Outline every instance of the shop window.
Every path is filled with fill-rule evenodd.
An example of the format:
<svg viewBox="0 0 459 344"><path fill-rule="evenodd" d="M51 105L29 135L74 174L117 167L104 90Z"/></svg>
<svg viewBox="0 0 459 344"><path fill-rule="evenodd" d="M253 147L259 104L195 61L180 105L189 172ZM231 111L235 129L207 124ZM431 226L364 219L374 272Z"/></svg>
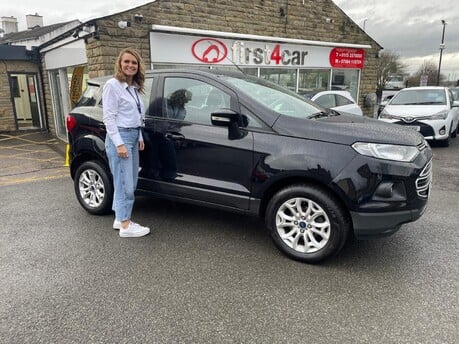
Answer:
<svg viewBox="0 0 459 344"><path fill-rule="evenodd" d="M210 69L210 65L204 65L184 64L157 64L155 63L152 68L154 70L173 69L193 69L206 70Z"/></svg>
<svg viewBox="0 0 459 344"><path fill-rule="evenodd" d="M351 93L352 97L357 100L359 74L359 70L353 69L336 69L332 71L332 81L331 90L345 90Z"/></svg>
<svg viewBox="0 0 459 344"><path fill-rule="evenodd" d="M211 69L227 71L239 71L245 74L245 75L258 76L258 68L244 67L240 67L239 65L239 68L235 66L221 66L215 65L217 66L211 66Z"/></svg>
<svg viewBox="0 0 459 344"><path fill-rule="evenodd" d="M305 96L309 98L314 94L321 91L328 90L329 88L330 70L299 69L298 93Z"/></svg>
<svg viewBox="0 0 459 344"><path fill-rule="evenodd" d="M296 91L297 81L297 69L291 69L269 68L260 68L260 77L280 85L288 88L293 91Z"/></svg>

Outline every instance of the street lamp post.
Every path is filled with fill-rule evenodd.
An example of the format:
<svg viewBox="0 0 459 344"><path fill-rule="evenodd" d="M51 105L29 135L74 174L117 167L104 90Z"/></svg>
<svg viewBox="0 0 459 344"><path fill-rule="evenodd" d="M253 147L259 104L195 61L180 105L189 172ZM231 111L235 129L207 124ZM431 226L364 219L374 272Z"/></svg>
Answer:
<svg viewBox="0 0 459 344"><path fill-rule="evenodd" d="M442 55L443 49L445 49L445 45L444 41L445 31L446 21L444 20L442 20L443 29L442 32L442 38L440 46L440 54L438 70L437 81L437 86L441 85L440 84L440 73L441 69Z"/></svg>
<svg viewBox="0 0 459 344"><path fill-rule="evenodd" d="M369 18L364 18L363 21L363 30L364 32L366 27L366 23L368 19Z"/></svg>

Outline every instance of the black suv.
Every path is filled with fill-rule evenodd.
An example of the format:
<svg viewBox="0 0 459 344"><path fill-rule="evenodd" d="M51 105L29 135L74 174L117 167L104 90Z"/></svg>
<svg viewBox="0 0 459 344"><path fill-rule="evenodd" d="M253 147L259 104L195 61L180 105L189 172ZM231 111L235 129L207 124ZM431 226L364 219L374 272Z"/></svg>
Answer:
<svg viewBox="0 0 459 344"><path fill-rule="evenodd" d="M143 100L146 105L146 122L143 130L146 148L141 154L141 166L138 190L160 197L261 216L278 248L292 258L313 264L339 252L351 231L359 238L388 235L398 230L401 224L417 220L425 210L431 182L432 152L423 137L414 131L361 116L344 115L321 108L293 92L262 79L235 72L192 70L161 70L146 73L146 91ZM70 170L78 200L90 214L103 214L111 211L113 188L104 148L105 129L102 120L101 92L103 84L108 78L89 80L87 90L66 120L70 147ZM182 98L182 109L176 110L175 100Z"/></svg>

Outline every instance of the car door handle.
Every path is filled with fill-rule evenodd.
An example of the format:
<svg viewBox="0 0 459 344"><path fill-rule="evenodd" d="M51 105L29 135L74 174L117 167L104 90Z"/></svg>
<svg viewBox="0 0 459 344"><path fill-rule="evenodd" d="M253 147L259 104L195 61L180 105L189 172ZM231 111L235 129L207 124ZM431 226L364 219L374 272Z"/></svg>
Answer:
<svg viewBox="0 0 459 344"><path fill-rule="evenodd" d="M171 133L170 133L166 133L165 136L166 139L175 140L182 140L186 138L181 134Z"/></svg>

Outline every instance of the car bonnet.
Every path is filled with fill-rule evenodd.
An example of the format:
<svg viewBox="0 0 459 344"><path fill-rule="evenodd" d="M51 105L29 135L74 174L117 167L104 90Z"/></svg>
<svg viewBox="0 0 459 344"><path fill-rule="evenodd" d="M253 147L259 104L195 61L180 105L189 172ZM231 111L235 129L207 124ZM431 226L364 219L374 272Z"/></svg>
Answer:
<svg viewBox="0 0 459 344"><path fill-rule="evenodd" d="M393 105L389 104L385 106L384 111L390 115L401 116L405 117L406 116L415 117L413 118L432 115L444 110L450 110L449 106L445 105Z"/></svg>
<svg viewBox="0 0 459 344"><path fill-rule="evenodd" d="M417 145L421 143L423 139L421 135L413 130L405 128L395 124L387 123L363 116L351 115L338 115L315 119L297 118L284 116L280 116L272 128L281 135L292 136L300 138L350 145L356 142L368 142L407 145Z"/></svg>

